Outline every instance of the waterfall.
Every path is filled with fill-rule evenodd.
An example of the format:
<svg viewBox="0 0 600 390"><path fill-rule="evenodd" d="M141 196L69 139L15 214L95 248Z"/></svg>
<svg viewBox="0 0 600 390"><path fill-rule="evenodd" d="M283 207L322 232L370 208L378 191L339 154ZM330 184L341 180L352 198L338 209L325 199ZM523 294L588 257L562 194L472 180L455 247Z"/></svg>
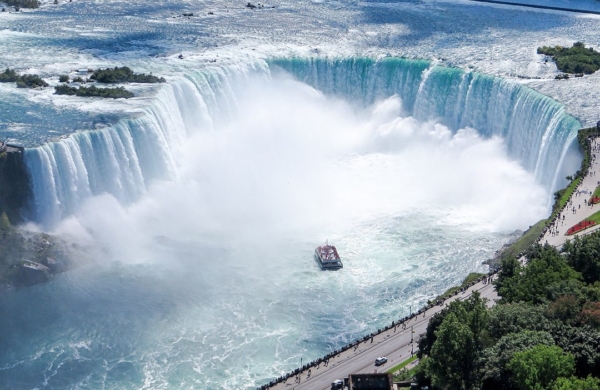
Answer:
<svg viewBox="0 0 600 390"><path fill-rule="evenodd" d="M465 127L475 128L483 137L499 136L505 140L509 155L521 163L551 193L564 184L560 169L567 151L581 125L576 119L567 114L563 105L525 86L500 78L460 69L438 66L425 61L396 58L377 60L363 58L338 60L312 59L276 59L270 61L271 66L283 69L302 81L328 94L355 99L366 105L397 93L402 99L404 111L422 121L436 120L455 131Z"/></svg>
<svg viewBox="0 0 600 390"><path fill-rule="evenodd" d="M104 193L110 194L125 204L136 201L146 192L149 184L156 180L171 180L176 179L179 161L178 155L187 137L198 131L211 131L217 125L235 116L237 109L236 93L248 79L260 77L268 79L272 73L282 69L326 94L336 95L363 104L369 104L396 94L401 97L404 111L422 121L437 120L455 131L465 127L472 127L485 137L499 136L505 140L509 154L535 175L536 179L551 192L561 183L558 177L563 158L580 125L577 120L566 114L564 106L522 85L487 75L434 65L427 61L391 58L382 60L366 59L328 60L308 59L273 59L266 62L226 67L215 67L185 74L164 85L143 111L106 128L76 133L66 138L37 147L26 149L25 158L32 182L33 196L29 218L47 227L74 213L85 198Z"/></svg>

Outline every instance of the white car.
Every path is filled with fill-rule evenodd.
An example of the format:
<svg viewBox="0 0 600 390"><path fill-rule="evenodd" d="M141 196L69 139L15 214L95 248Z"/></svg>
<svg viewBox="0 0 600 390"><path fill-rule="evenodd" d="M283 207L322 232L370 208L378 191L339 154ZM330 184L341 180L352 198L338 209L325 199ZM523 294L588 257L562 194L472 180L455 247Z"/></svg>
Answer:
<svg viewBox="0 0 600 390"><path fill-rule="evenodd" d="M375 361L375 365L378 366L385 364L387 361L387 357L377 357Z"/></svg>
<svg viewBox="0 0 600 390"><path fill-rule="evenodd" d="M339 379L332 382L331 386L331 390L339 390L343 389L344 385L344 384L343 380L339 380Z"/></svg>

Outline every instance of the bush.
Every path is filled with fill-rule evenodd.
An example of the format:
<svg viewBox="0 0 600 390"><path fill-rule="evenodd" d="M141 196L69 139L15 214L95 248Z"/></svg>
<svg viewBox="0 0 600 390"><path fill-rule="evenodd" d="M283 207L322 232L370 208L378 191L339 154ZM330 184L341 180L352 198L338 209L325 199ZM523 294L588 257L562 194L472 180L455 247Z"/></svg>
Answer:
<svg viewBox="0 0 600 390"><path fill-rule="evenodd" d="M8 68L2 73L0 73L0 82L16 82L18 88L28 88L45 87L49 85L37 75L19 75L13 70Z"/></svg>
<svg viewBox="0 0 600 390"><path fill-rule="evenodd" d="M123 83L127 82L146 83L163 83L166 81L164 78L146 74L135 74L129 67L116 67L112 69L109 68L96 70L90 78L101 83Z"/></svg>
<svg viewBox="0 0 600 390"><path fill-rule="evenodd" d="M69 80L69 76L67 75L60 75L59 78L59 82L68 82Z"/></svg>
<svg viewBox="0 0 600 390"><path fill-rule="evenodd" d="M10 69L11 68L6 68L6 70L2 73L0 73L0 82L15 82L18 80L19 76L15 71Z"/></svg>
<svg viewBox="0 0 600 390"><path fill-rule="evenodd" d="M84 87L82 86L78 88L65 85L60 85L55 87L55 94L60 95L70 95L88 97L117 98L130 98L134 96L134 94L122 87L108 88L99 88L93 85L90 87Z"/></svg>
<svg viewBox="0 0 600 390"><path fill-rule="evenodd" d="M48 83L47 83L37 75L24 75L19 77L17 81L17 87L20 88L26 88L47 87L48 85Z"/></svg>

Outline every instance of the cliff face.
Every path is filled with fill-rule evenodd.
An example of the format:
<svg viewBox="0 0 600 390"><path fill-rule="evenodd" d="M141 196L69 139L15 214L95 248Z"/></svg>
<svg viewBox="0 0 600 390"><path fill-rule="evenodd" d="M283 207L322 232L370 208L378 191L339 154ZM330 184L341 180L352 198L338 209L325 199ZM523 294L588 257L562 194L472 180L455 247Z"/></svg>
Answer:
<svg viewBox="0 0 600 390"><path fill-rule="evenodd" d="M23 222L25 213L32 198L32 194L29 175L23 159L24 152L21 148L8 147L6 151L0 153L0 214L5 213L12 224Z"/></svg>

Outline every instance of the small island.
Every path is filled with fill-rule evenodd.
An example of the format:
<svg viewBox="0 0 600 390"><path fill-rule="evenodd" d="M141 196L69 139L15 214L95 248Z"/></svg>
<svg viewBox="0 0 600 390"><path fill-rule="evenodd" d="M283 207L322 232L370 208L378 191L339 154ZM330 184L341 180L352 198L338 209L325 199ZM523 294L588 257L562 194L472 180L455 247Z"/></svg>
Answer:
<svg viewBox="0 0 600 390"><path fill-rule="evenodd" d="M46 87L49 85L42 79L38 75L32 74L20 75L16 73L13 69L7 68L4 72L0 73L0 82L15 82L18 88L31 88Z"/></svg>
<svg viewBox="0 0 600 390"><path fill-rule="evenodd" d="M72 87L64 84L55 87L55 94L60 95L69 95L76 96L91 97L114 98L114 99L121 98L130 98L134 96L134 94L122 87L104 88L99 88L93 85L89 87L82 86L78 87Z"/></svg>
<svg viewBox="0 0 600 390"><path fill-rule="evenodd" d="M101 69L94 71L90 78L100 83L114 84L119 83L163 83L167 81L162 77L158 77L151 74L135 74L129 67L123 66L125 67L120 67Z"/></svg>
<svg viewBox="0 0 600 390"><path fill-rule="evenodd" d="M167 81L162 77L155 76L151 74L137 74L127 66L122 67L118 67L102 69L98 69L94 71L88 70L93 73L88 79L82 79L79 75L71 81L80 83L95 82L105 84L134 83L163 83ZM64 84L55 87L55 94L60 95L67 95L89 97L115 98L130 98L135 95L123 87L101 88L93 85L89 87L82 86L76 87L72 87ZM69 83L69 75L64 74L59 76L59 82L64 83Z"/></svg>
<svg viewBox="0 0 600 390"><path fill-rule="evenodd" d="M549 47L545 46L537 48L537 53L546 55L552 57L556 64L558 69L564 73L563 75L558 75L556 79L569 78L568 74L573 74L577 76L583 76L583 74L591 74L600 69L600 53L591 48L586 48L583 42L577 42L570 48L559 46Z"/></svg>

